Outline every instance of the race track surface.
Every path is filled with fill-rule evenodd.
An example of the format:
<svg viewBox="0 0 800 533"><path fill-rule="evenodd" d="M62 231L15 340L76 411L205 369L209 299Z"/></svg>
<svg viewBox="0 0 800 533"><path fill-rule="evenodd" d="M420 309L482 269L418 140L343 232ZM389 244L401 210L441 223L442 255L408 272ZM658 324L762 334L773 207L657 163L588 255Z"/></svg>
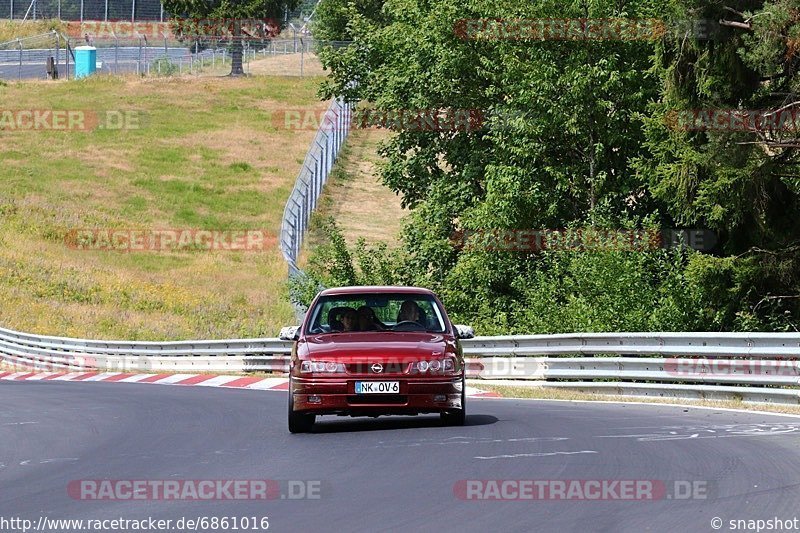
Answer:
<svg viewBox="0 0 800 533"><path fill-rule="evenodd" d="M470 399L466 427L442 427L435 416L364 419L322 417L311 434L290 435L286 428L286 392L189 387L158 387L135 384L32 382L0 381L0 518L38 519L196 519L202 517L269 517L269 531L712 531L711 518L720 517L727 532L729 519L800 518L800 418L650 405L551 402L497 399ZM81 480L253 480L279 480L281 494L270 500L165 501L161 500L83 500L67 487ZM592 481L636 480L654 482L668 491L657 499L477 500L482 496L497 496L483 480L521 480ZM693 497L678 499L675 487L697 486ZM319 491L318 498L295 500L300 488ZM471 479L470 500L464 499Z"/></svg>

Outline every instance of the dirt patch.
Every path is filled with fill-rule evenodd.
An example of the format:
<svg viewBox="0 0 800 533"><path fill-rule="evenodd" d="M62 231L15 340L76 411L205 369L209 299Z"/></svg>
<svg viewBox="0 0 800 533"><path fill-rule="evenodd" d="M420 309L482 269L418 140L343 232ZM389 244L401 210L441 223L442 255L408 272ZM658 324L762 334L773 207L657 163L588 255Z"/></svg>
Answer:
<svg viewBox="0 0 800 533"><path fill-rule="evenodd" d="M378 173L381 160L377 153L378 143L391 135L385 130L353 130L347 141L347 151L337 162L337 171L325 187L319 215L323 217L333 216L348 242L353 243L361 236L369 243L384 242L391 246L396 245L402 225L402 218L410 212L402 209L399 196L382 184Z"/></svg>
<svg viewBox="0 0 800 533"><path fill-rule="evenodd" d="M245 71L251 74L256 75L297 76L322 76L326 75L326 71L324 70L320 61L315 54L307 54L294 53L292 54L283 54L261 58L252 61L245 67Z"/></svg>

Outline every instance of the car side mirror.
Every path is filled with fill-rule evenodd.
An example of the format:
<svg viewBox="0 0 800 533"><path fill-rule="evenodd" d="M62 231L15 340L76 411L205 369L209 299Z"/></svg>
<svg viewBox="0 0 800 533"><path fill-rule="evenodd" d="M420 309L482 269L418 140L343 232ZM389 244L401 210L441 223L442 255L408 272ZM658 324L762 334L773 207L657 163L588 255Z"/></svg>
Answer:
<svg viewBox="0 0 800 533"><path fill-rule="evenodd" d="M464 325L454 325L455 331L456 329L456 334L457 338L462 339L470 339L475 337L474 329L470 326Z"/></svg>
<svg viewBox="0 0 800 533"><path fill-rule="evenodd" d="M285 341L298 341L299 337L300 326L289 326L281 328L279 335L279 339Z"/></svg>

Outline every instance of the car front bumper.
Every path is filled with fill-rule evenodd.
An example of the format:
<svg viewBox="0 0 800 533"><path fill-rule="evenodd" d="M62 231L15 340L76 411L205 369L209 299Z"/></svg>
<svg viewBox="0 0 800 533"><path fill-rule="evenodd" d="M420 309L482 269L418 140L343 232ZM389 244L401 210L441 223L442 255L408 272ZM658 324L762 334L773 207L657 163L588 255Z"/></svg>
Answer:
<svg viewBox="0 0 800 533"><path fill-rule="evenodd" d="M395 394L355 394L355 381L379 381L372 379L347 378L341 379L317 379L291 378L290 392L293 396L293 410L316 414L336 414L358 416L375 416L381 414L416 414L448 411L462 408L462 392L463 382L461 376L451 378L431 380L417 380L405 378L395 378L388 376L383 381L399 381L399 392Z"/></svg>

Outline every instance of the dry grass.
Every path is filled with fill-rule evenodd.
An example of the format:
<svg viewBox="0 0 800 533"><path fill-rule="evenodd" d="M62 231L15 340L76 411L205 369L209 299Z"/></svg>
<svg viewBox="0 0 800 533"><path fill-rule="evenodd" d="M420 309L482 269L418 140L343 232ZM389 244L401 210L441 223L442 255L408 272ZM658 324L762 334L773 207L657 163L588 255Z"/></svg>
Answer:
<svg viewBox="0 0 800 533"><path fill-rule="evenodd" d="M258 54L255 59L248 57L243 66L245 73L249 75L260 76L277 76L318 77L327 75L321 63L316 54L306 53L307 54L293 53L289 54L263 55ZM213 64L207 61L198 75L202 76L220 76L227 75L230 71L230 58L223 64L220 58Z"/></svg>
<svg viewBox="0 0 800 533"><path fill-rule="evenodd" d="M724 401L698 400L674 398L660 398L605 395L538 387L522 386L506 386L485 384L478 380L470 383L482 390L496 392L507 398L518 398L552 400L587 401L610 401L630 403L677 404L689 406L694 406L748 410L800 415L800 406L776 404L747 403L740 401Z"/></svg>
<svg viewBox="0 0 800 533"><path fill-rule="evenodd" d="M334 217L348 242L352 243L362 236L367 243L385 242L391 247L397 245L402 218L409 212L401 208L400 199L396 194L381 183L378 172L381 159L377 154L378 143L390 135L389 131L376 129L360 129L352 132L348 138L347 143L323 192L315 218ZM312 232L307 242L313 247L323 241L324 235L317 229Z"/></svg>
<svg viewBox="0 0 800 533"><path fill-rule="evenodd" d="M95 77L77 82L16 82L0 88L0 98L13 109L60 109L139 110L144 118L142 128L119 131L0 131L0 303L0 326L42 334L145 340L275 336L280 327L294 321L286 296L286 266L276 246L261 252L166 251L133 253L75 250L64 243L68 231L83 228L136 228L261 229L277 236L284 204L315 132L280 129L272 126L271 113L286 108L318 108L315 79L250 77L241 79L184 77L152 79Z"/></svg>
<svg viewBox="0 0 800 533"><path fill-rule="evenodd" d="M57 20L47 20L27 21L23 22L15 20L0 20L0 43L10 41L15 39L41 35L54 30L64 32L67 26L62 22ZM6 11L3 16L9 15Z"/></svg>
<svg viewBox="0 0 800 533"><path fill-rule="evenodd" d="M313 76L323 76L326 74L321 63L315 54L305 54L295 53L291 54L277 55L249 62L247 72L254 75Z"/></svg>

